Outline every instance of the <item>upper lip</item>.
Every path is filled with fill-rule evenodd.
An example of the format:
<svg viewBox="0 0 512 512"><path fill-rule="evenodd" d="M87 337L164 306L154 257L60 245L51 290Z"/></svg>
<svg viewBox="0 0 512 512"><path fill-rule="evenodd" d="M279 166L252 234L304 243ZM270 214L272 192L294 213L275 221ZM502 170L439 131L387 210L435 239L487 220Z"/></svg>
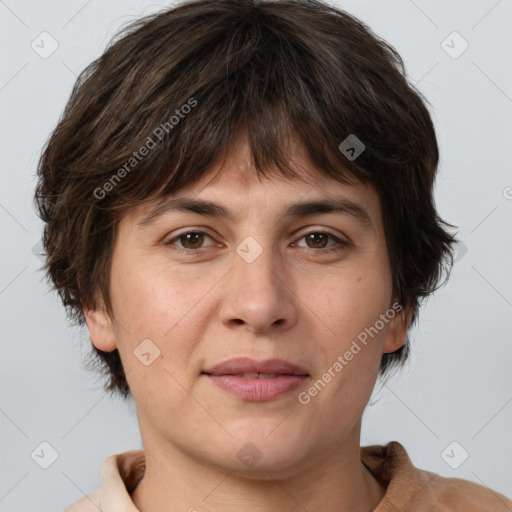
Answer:
<svg viewBox="0 0 512 512"><path fill-rule="evenodd" d="M288 375L309 375L307 371L298 365L292 363L282 359L271 359L260 361L245 357L231 359L221 363L211 368L203 370L203 373L214 375L234 375L250 373Z"/></svg>

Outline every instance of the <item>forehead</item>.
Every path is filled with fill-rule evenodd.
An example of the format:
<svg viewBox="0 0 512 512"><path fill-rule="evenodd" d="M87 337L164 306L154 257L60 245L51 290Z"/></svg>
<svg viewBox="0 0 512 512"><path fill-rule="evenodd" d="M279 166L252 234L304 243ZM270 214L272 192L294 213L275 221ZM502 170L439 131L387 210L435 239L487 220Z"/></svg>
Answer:
<svg viewBox="0 0 512 512"><path fill-rule="evenodd" d="M379 212L379 197L373 186L364 184L351 177L345 169L341 174L344 180L333 178L312 165L299 145L294 144L288 152L288 164L296 176L286 178L276 166L267 168L264 176L260 175L252 164L250 149L246 138L238 137L222 160L218 159L202 177L173 194L149 200L130 211L128 216L132 218L136 224L148 224L158 216L170 211L187 211L182 204L190 205L192 199L198 201L188 211L226 217L226 209L231 213L236 212L238 217L251 204L260 209L261 215L276 208L276 213L282 214L285 210L293 215L304 215L308 210L303 203L310 202L331 201L333 207L328 206L323 210L335 209L335 201L346 200L341 208L350 209L364 220L364 213L368 211L369 221ZM310 204L308 209L313 213L321 213L322 207ZM226 205L227 208L217 208L215 205ZM291 208L300 201L301 207ZM203 204L207 199L213 206ZM348 175L351 183L345 182Z"/></svg>

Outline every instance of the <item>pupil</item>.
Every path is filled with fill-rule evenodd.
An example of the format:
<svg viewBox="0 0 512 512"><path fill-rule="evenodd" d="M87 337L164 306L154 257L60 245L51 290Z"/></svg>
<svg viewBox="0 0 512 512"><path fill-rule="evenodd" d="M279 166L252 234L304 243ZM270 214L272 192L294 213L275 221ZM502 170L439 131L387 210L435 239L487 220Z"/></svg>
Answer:
<svg viewBox="0 0 512 512"><path fill-rule="evenodd" d="M198 242L198 237L200 242L201 239L200 237L202 236L202 235L198 233L190 233L186 235L185 236L187 243L194 245L196 245ZM201 245L200 243L198 244Z"/></svg>
<svg viewBox="0 0 512 512"><path fill-rule="evenodd" d="M321 247L324 247L326 238L324 234L320 233L314 233L309 235L309 239L313 241L314 244L317 244L322 242L318 240L318 237L323 238L324 244L321 245Z"/></svg>

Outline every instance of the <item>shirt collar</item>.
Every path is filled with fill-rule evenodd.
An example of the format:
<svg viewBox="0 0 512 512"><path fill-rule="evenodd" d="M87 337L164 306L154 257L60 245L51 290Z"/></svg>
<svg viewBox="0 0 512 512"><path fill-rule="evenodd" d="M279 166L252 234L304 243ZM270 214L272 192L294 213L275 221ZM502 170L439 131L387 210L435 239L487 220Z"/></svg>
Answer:
<svg viewBox="0 0 512 512"><path fill-rule="evenodd" d="M145 469L145 456L143 450L132 450L122 453L113 455L105 459L102 467L100 489L100 496L101 510L104 512L141 512L135 506L130 496L144 475Z"/></svg>
<svg viewBox="0 0 512 512"><path fill-rule="evenodd" d="M361 447L360 452L362 462L372 474L386 489L385 496L374 512L382 512L401 509L410 510L407 506L417 493L426 488L430 482L436 475L427 471L421 471L413 465L404 447L396 441L392 441L385 445L377 445ZM141 512L134 505L130 495L135 489L144 475L145 469L145 456L143 450L133 450L113 455L105 459L102 468L100 490L100 507L103 512Z"/></svg>

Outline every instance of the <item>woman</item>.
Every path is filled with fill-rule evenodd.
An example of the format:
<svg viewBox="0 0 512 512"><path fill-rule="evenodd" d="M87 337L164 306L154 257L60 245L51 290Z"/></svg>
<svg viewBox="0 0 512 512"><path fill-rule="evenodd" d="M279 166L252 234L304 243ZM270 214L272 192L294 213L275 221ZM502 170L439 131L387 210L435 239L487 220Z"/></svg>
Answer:
<svg viewBox="0 0 512 512"><path fill-rule="evenodd" d="M64 114L41 157L36 202L45 226L46 270L74 322L87 325L98 367L109 378L104 390L135 400L144 449L113 455L103 465L100 488L68 508L68 512L101 511L334 510L339 511L512 510L511 500L473 482L441 477L414 467L401 443L360 448L361 419L376 382L405 361L409 350L408 330L416 319L421 299L432 293L450 267L453 238L434 208L433 185L439 157L435 131L423 98L407 81L400 56L353 16L317 1L200 0L183 4L134 23L80 76Z"/></svg>

